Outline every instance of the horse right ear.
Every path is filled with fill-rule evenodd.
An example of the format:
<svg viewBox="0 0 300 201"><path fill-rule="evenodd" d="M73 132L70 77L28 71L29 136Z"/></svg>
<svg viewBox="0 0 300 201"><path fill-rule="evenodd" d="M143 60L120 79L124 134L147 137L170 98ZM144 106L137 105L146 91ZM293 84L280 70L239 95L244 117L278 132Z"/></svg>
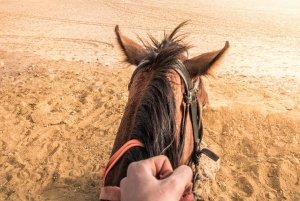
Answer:
<svg viewBox="0 0 300 201"><path fill-rule="evenodd" d="M186 67L189 72L192 79L196 78L197 76L206 75L210 75L214 77L214 73L213 72L214 68L218 65L226 53L229 47L229 43L230 42L226 41L225 45L222 49L202 54L191 59L185 60L183 63Z"/></svg>
<svg viewBox="0 0 300 201"><path fill-rule="evenodd" d="M139 65L139 64L144 58L147 54L147 51L143 47L127 37L122 34L119 29L119 28L118 24L115 28L115 32L116 32L118 42L126 57L126 59L125 61L133 65Z"/></svg>

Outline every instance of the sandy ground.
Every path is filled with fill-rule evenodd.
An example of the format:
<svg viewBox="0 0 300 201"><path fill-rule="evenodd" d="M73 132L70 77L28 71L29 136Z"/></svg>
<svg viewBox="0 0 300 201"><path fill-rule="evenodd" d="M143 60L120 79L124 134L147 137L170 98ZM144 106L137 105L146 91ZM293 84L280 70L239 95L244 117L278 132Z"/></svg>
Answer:
<svg viewBox="0 0 300 201"><path fill-rule="evenodd" d="M115 41L114 26L118 23L123 33L135 39L137 34L146 39L148 32L161 39L164 30L169 31L184 20L191 20L189 25L183 30L190 33L186 40L195 46L190 52L190 58L204 52L221 48L226 40L230 41L231 49L226 59L217 70L217 79L205 78L212 109L203 111L205 129L204 140L221 158L221 164L207 200L300 200L300 150L299 146L300 128L300 87L300 4L295 1L258 0L208 1L173 1L169 3L156 0L129 1L79 0L72 1L28 0L0 1L0 178L0 200L97 200L99 189L102 184L99 178L100 168L108 159L114 139L127 99L127 84L134 68L121 63L121 54Z"/></svg>

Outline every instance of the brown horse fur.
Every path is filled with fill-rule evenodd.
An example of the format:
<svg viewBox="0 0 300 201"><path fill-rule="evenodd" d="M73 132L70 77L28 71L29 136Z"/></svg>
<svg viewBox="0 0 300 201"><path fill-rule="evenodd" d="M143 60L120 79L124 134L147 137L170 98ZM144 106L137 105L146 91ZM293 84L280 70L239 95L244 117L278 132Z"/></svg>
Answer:
<svg viewBox="0 0 300 201"><path fill-rule="evenodd" d="M181 124L183 112L185 105L183 100L184 88L184 84L179 76L172 68L178 59L185 65L190 75L193 80L200 76L200 82L198 90L198 99L201 106L208 103L207 93L204 88L201 76L208 75L213 75L213 67L220 59L228 48L230 44L227 42L221 50L205 53L191 59L187 59L184 55L188 51L189 46L183 43L182 38L176 35L179 29L188 23L184 22L174 29L172 33L159 42L151 36L152 45L144 43L144 47L125 36L121 33L117 25L115 29L118 42L125 55L127 63L137 66L145 57L150 61L150 65L140 69L134 77L129 92L128 100L114 144L112 152L112 155L125 143L131 139L136 139L143 143L145 147L136 147L129 149L116 165L111 170L108 174L105 181L105 186L119 186L121 179L126 176L127 168L130 163L157 155L166 155L170 160L174 169L182 164L187 164L193 151L193 138L191 120L187 121L184 149L180 159L179 155L180 135L182 127Z"/></svg>

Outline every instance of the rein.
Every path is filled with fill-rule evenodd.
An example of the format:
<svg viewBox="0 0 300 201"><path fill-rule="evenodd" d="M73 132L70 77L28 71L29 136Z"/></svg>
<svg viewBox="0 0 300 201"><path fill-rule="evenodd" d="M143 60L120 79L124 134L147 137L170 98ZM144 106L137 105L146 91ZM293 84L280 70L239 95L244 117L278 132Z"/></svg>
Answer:
<svg viewBox="0 0 300 201"><path fill-rule="evenodd" d="M135 139L132 139L126 143L116 152L115 153L109 160L107 164L103 169L101 176L100 176L103 180L105 183L105 179L108 173L119 160L124 154L126 151L133 147L140 146L140 147L144 147L144 145L139 141Z"/></svg>

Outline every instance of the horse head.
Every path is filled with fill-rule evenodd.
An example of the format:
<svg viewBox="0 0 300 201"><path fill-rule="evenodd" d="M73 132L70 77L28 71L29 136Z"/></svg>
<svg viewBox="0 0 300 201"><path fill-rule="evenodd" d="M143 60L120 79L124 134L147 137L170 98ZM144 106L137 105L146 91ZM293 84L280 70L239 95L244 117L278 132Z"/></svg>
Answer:
<svg viewBox="0 0 300 201"><path fill-rule="evenodd" d="M165 36L161 42L150 36L151 42L140 45L136 42L122 34L118 26L116 26L115 31L118 43L125 56L125 62L137 66L132 76L128 87L129 91L128 99L118 132L113 146L112 155L116 153L124 144L130 140L134 139L142 143L143 146L133 147L126 151L125 153L107 173L104 186L119 186L121 179L126 176L127 167L131 162L140 160L162 154L168 156L174 169L182 164L190 164L195 158L196 147L200 145L196 143L195 132L200 133L202 128L201 113L202 106L208 103L208 97L203 84L202 76L210 75L213 76L213 71L225 53L229 46L227 41L222 49L202 54L198 56L188 59L186 55L190 46L183 42L183 37L177 34L179 29L188 23L183 22L172 31L171 34ZM189 110L189 105L195 105L196 111L194 121L192 117L193 110ZM195 121L198 127L192 123Z"/></svg>

